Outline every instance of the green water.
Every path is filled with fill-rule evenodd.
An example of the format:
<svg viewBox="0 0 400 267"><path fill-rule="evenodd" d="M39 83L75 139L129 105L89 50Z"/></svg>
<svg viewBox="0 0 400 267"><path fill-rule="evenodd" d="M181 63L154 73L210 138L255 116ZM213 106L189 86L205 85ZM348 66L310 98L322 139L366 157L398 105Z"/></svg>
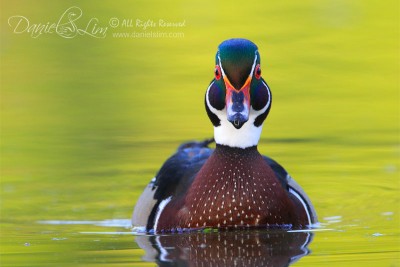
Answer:
<svg viewBox="0 0 400 267"><path fill-rule="evenodd" d="M204 93L213 75L216 47L223 40L233 37L245 37L258 44L262 60L263 74L273 92L273 107L264 127L259 150L280 162L302 186L311 198L322 225L307 248L312 252L298 261L294 266L400 266L399 85L399 3L395 1L326 1L272 2L248 1L244 3L207 1L172 1L165 7L162 1L112 1L90 2L18 1L1 3L1 141L0 266L84 266L96 264L125 266L154 266L143 249L139 247L141 236L135 237L127 225L134 204L142 190L168 156L184 141L211 137L213 131L204 109ZM56 23L67 9L76 5L75 13L84 12L75 25L84 28L93 17L98 27L108 27L105 38L96 38L87 34L69 38L52 32L39 35L16 28L16 20L9 18L17 15L24 16L31 25ZM180 27L158 25L159 20L181 23ZM143 30L144 23L150 20L156 25ZM133 36L127 37L112 34L126 32ZM110 26L115 17L119 23L115 28ZM144 31L154 36L140 36ZM213 250L213 243L204 247Z"/></svg>

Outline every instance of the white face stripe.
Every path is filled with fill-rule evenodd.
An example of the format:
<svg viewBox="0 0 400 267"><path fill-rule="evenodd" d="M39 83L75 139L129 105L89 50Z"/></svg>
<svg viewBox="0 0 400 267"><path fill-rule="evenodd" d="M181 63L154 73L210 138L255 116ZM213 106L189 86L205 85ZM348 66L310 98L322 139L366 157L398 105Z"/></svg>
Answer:
<svg viewBox="0 0 400 267"><path fill-rule="evenodd" d="M218 54L218 60L219 62L218 63L222 73L223 78L224 77L226 77L226 75L222 66L221 60L219 55L219 51Z"/></svg>
<svg viewBox="0 0 400 267"><path fill-rule="evenodd" d="M258 56L257 58L257 53L258 49L255 53L255 57L252 67L251 71L249 76L252 77L255 69L256 63Z"/></svg>
<svg viewBox="0 0 400 267"><path fill-rule="evenodd" d="M255 51L255 56L254 60L249 77L252 77L255 69L257 58L258 58L257 55L258 50ZM218 61L219 61L218 63L222 73L223 78L224 77L226 77L226 75L222 66L222 62L219 55L219 50L218 53Z"/></svg>
<svg viewBox="0 0 400 267"><path fill-rule="evenodd" d="M208 107L211 111L213 113L217 115L217 112L221 112L220 111L216 109L210 104L209 99L209 91L211 87L214 83L214 81L211 83L210 84L208 88L207 87L206 98L206 102ZM221 121L221 118L220 119Z"/></svg>
<svg viewBox="0 0 400 267"><path fill-rule="evenodd" d="M266 105L262 110L265 110L261 113L265 112L270 106L271 104L271 92L269 87L264 81L263 79L262 82L267 89L268 91L268 101Z"/></svg>

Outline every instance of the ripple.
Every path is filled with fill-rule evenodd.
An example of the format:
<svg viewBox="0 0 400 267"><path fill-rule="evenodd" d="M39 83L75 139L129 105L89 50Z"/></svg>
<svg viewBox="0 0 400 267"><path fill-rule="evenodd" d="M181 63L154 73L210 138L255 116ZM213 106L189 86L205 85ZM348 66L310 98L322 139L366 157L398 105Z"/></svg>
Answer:
<svg viewBox="0 0 400 267"><path fill-rule="evenodd" d="M57 225L90 225L106 227L122 227L127 229L131 229L132 228L130 219L108 219L100 221L80 220L75 221L73 220L43 220L37 221L38 224Z"/></svg>

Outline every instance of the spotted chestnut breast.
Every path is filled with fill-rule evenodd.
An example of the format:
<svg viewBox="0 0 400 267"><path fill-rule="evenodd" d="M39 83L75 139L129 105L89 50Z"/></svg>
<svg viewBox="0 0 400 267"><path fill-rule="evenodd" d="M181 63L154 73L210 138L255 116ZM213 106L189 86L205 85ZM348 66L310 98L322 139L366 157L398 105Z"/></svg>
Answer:
<svg viewBox="0 0 400 267"><path fill-rule="evenodd" d="M217 148L201 169L184 198L170 203L162 212L157 227L159 229L215 227L235 227L265 225L288 225L297 218L293 218L294 206L284 189L271 168L257 151L256 146L245 149L225 147L217 145ZM306 225L306 218L302 217L302 223ZM177 216L163 216L173 213Z"/></svg>

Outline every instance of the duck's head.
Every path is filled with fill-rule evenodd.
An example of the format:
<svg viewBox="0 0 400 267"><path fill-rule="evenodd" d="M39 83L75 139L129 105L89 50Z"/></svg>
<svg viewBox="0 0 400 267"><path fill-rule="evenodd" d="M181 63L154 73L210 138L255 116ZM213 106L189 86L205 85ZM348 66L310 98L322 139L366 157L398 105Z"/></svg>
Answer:
<svg viewBox="0 0 400 267"><path fill-rule="evenodd" d="M270 110L272 98L270 90L267 84L261 76L260 57L257 46L251 41L244 39L230 39L223 42L219 45L216 57L215 76L207 90L205 98L205 102L207 113L214 126L214 137L217 144L233 147L244 148L257 145L261 134L262 125Z"/></svg>

